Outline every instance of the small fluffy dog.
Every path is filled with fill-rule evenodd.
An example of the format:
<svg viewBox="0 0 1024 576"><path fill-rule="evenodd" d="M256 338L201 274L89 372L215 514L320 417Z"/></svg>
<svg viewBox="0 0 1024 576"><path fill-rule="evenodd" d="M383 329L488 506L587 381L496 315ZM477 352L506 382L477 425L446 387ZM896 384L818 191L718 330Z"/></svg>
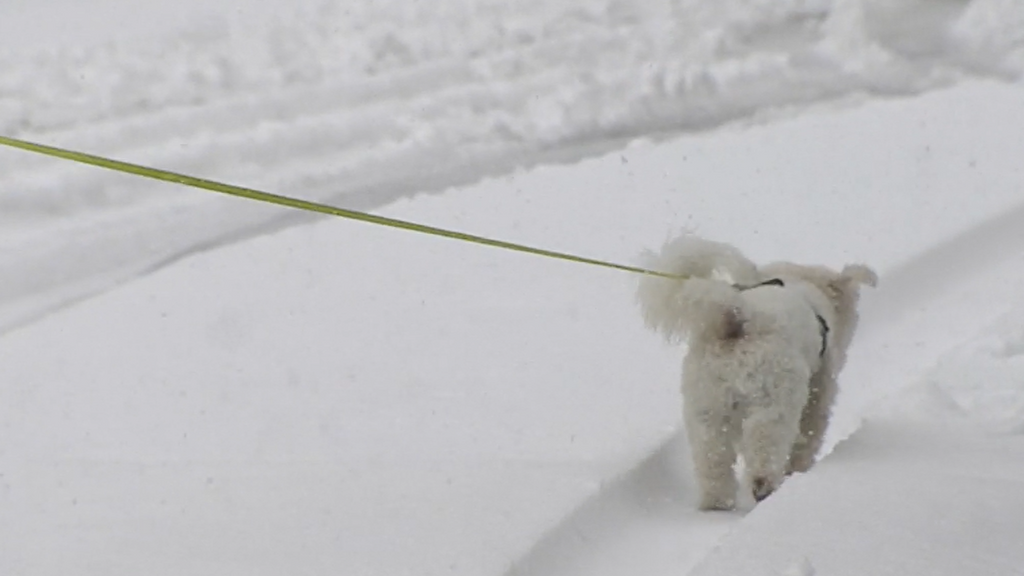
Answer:
<svg viewBox="0 0 1024 576"><path fill-rule="evenodd" d="M876 286L877 276L871 268L860 264L848 265L838 272L825 267L781 262L758 267L732 246L687 235L667 242L659 253L644 254L647 267L683 277L678 280L649 275L641 279L637 295L647 327L663 334L671 342L686 341L689 349L684 361L682 387L684 424L691 445L702 510L729 510L735 508L738 488L733 468L739 451L744 460L747 481L758 503L779 487L787 473L808 471L821 445L837 390L836 376L843 367L858 319L857 307L860 285Z"/></svg>

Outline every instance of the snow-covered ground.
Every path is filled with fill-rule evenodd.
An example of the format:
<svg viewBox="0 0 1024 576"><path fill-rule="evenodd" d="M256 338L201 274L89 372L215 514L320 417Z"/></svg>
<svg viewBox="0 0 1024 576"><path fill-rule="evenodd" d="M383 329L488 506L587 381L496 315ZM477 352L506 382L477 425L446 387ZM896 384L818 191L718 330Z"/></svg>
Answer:
<svg viewBox="0 0 1024 576"><path fill-rule="evenodd" d="M916 94L976 76L1013 78L1024 68L1024 8L1013 0L723 0L599 0L445 0L441 2L323 0L202 2L196 0L123 3L112 0L11 0L0 7L0 129L5 133L250 186L371 209L408 194L442 189L538 163L575 160L639 135L697 132L731 121L761 121L823 102L855 103L868 97ZM0 251L0 274L13 280L0 287L0 327L17 325L52 307L132 277L178 255L304 218L289 213L20 154L0 154ZM39 262L64 261L59 269L40 267Z"/></svg>
<svg viewBox="0 0 1024 576"><path fill-rule="evenodd" d="M214 7L195 1L124 7L110 0L82 2L12 2L0 7L0 31L11 43L0 56L0 125L6 133L489 236L625 262L683 226L738 245L756 259L782 258L832 263L863 259L882 271L882 288L866 297L864 324L847 370L825 461L748 514L700 515L693 510L685 442L677 435L679 354L643 330L631 302L635 278L626 274L343 221L324 220L0 150L0 317L8 331L0 340L0 568L3 574L683 574L908 574L1019 573L1024 567L1014 489L1023 477L1024 393L1020 321L1024 316L1024 170L1019 163L1024 106L1016 76L1024 67L1024 9L1009 1L506 2L242 2ZM124 23L112 37L100 15L116 12Z"/></svg>

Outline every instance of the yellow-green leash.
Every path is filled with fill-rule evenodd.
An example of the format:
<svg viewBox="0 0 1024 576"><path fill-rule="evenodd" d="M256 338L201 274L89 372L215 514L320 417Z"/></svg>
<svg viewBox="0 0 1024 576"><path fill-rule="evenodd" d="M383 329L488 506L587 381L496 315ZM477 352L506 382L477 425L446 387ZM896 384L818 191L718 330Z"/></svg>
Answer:
<svg viewBox="0 0 1024 576"><path fill-rule="evenodd" d="M636 273L671 278L679 278L664 272L573 255L439 228L391 218L237 186L79 152L7 137L0 135L0 144L28 151L112 170L240 197L297 209L449 238L494 247L558 259Z"/></svg>

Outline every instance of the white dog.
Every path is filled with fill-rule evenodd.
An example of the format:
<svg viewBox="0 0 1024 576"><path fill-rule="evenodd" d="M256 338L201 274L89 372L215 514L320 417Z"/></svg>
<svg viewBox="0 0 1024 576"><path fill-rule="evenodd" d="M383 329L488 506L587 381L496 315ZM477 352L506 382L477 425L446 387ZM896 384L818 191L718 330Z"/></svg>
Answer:
<svg viewBox="0 0 1024 576"><path fill-rule="evenodd" d="M637 295L647 326L662 333L671 343L685 339L689 349L683 364L684 423L690 441L703 510L727 510L735 508L738 485L733 469L738 451L743 457L748 484L756 501L761 501L778 488L787 473L808 471L821 445L837 390L836 377L842 367L856 326L860 284L877 285L877 275L865 265L847 265L840 273L821 266L776 263L758 268L734 247L689 235L667 242L660 252L644 255L648 268L684 277L678 280L649 275L641 280Z"/></svg>

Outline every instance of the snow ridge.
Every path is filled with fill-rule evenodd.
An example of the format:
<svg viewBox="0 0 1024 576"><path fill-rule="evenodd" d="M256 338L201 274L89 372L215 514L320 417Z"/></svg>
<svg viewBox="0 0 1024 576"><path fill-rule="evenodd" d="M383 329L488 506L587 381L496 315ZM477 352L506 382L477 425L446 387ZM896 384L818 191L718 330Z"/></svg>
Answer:
<svg viewBox="0 0 1024 576"><path fill-rule="evenodd" d="M1020 4L979 0L966 4L845 0L728 0L710 5L702 0L670 0L574 2L463 0L426 5L395 0L362 4L322 0L268 11L263 20L205 17L190 31L154 35L147 45L122 39L91 45L0 53L0 128L4 133L204 177L359 208L375 208L401 197L461 184L543 162L572 161L645 134L705 130L726 123L859 94L904 95L948 85L973 74L1014 76L1022 69L1024 38L1011 23L1024 17ZM20 307L16 315L0 311L0 325L13 326L70 299L85 296L189 253L309 218L13 151L0 152L0 245L7 249L0 268L18 281L4 288L0 301ZM74 268L30 279L23 255L89 248ZM40 298L39 289L53 279L82 288ZM130 230L142 233L137 249L118 245ZM135 222L157 212L162 216L149 231ZM50 237L76 238L75 246L55 246Z"/></svg>
<svg viewBox="0 0 1024 576"><path fill-rule="evenodd" d="M710 6L695 0L602 1L597 3L509 3L504 0L466 0L429 6L395 0L362 4L325 0L259 26L212 17L196 28L143 46L127 43L57 49L33 54L0 54L0 131L184 170L302 190L349 180L366 170L405 165L414 156L454 162L664 131L701 130L780 107L829 100L864 92L886 95L911 94L950 84L966 73L1016 74L1013 63L1024 39L992 32L1024 9L973 2L968 10L938 9L906 1L899 16L918 22L910 28L888 23L892 15L873 3L856 0L759 2L732 0ZM40 161L6 153L1 159L0 206L5 214L48 214L80 211L140 201L137 186L113 184L110 177L63 168L41 170Z"/></svg>

